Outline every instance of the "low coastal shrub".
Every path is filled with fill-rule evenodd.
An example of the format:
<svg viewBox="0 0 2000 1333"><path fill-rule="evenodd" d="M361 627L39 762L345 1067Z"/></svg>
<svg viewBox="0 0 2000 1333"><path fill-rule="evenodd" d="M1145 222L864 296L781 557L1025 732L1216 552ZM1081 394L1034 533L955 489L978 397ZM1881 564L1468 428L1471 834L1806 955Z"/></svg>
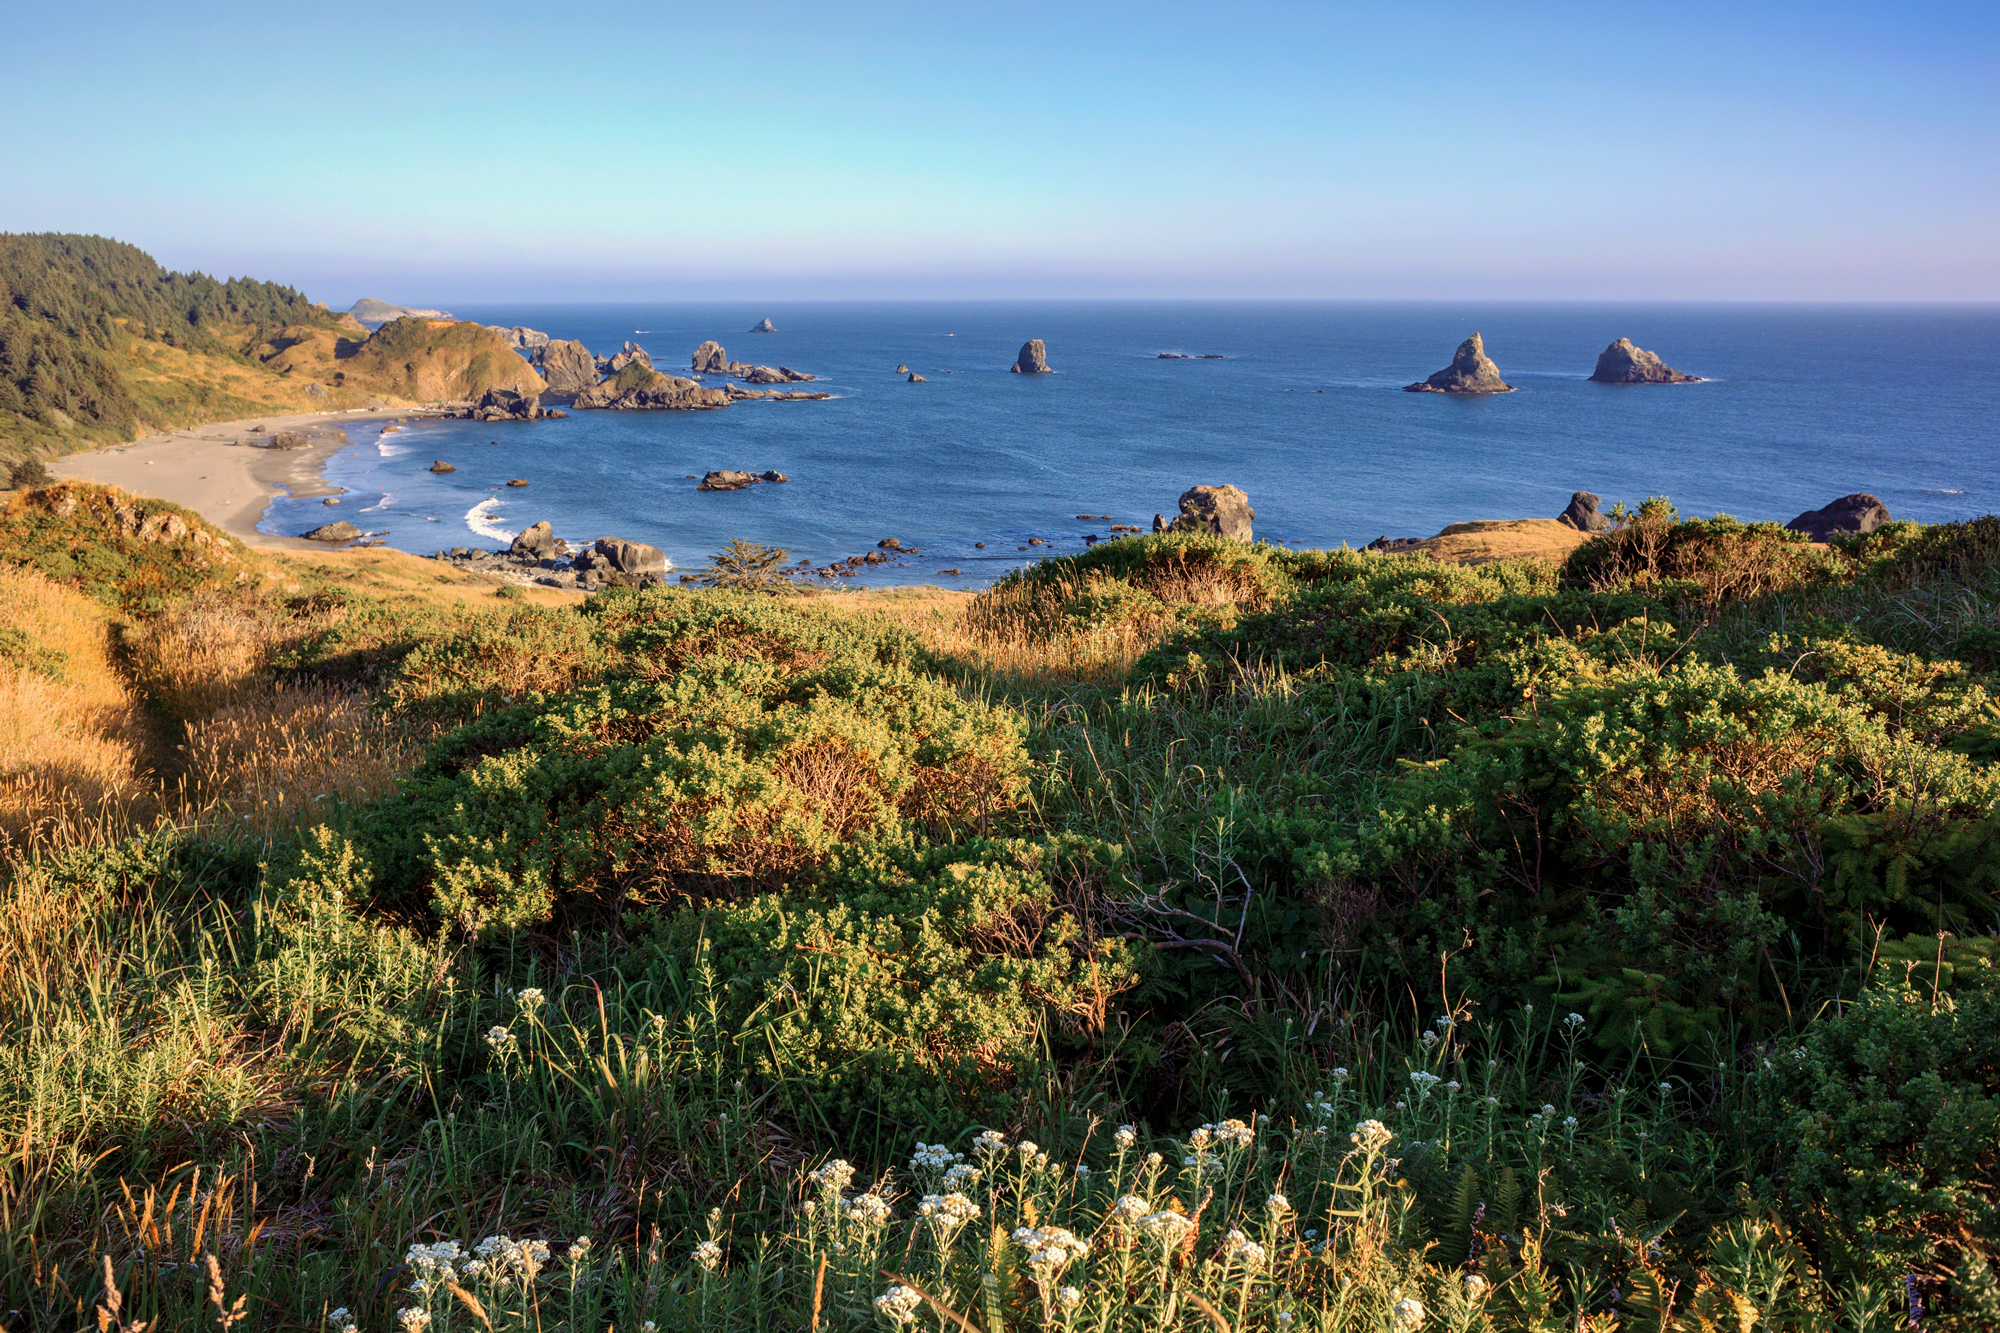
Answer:
<svg viewBox="0 0 2000 1333"><path fill-rule="evenodd" d="M133 612L159 611L199 591L239 587L256 576L254 560L240 542L212 527L197 515L167 501L133 496L116 488L65 481L14 497L0 507L0 562L33 570L58 583L76 587L110 606Z"/></svg>

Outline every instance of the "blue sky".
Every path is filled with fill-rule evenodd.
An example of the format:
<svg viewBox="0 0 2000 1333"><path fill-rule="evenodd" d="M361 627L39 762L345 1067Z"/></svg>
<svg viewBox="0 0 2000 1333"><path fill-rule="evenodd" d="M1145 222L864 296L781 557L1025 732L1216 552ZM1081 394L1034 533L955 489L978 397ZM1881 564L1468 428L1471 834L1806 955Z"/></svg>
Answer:
<svg viewBox="0 0 2000 1333"><path fill-rule="evenodd" d="M115 4L13 0L0 91L0 229L93 231L138 243L169 265L287 280L340 307L367 293L412 302L770 297L1249 297L1915 300L2000 300L2000 4L1925 4L1128 4L429 5Z"/></svg>

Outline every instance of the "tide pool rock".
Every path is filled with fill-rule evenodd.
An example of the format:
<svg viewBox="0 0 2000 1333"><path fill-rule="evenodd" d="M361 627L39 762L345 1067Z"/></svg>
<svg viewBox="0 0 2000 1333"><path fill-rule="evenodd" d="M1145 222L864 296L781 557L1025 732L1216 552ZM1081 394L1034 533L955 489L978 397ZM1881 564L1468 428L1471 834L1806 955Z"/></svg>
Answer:
<svg viewBox="0 0 2000 1333"><path fill-rule="evenodd" d="M1610 384L1653 384L1698 382L1699 377L1685 374L1665 365L1657 354L1637 347L1630 339L1621 337L1610 344L1598 358L1589 381Z"/></svg>
<svg viewBox="0 0 2000 1333"><path fill-rule="evenodd" d="M1405 391L1468 394L1486 394L1512 392L1512 387L1503 381L1494 362L1486 356L1481 333L1475 332L1459 346L1450 366L1430 376L1422 382L1405 386Z"/></svg>
<svg viewBox="0 0 2000 1333"><path fill-rule="evenodd" d="M1014 364L1010 369L1011 373L1024 374L1035 374L1052 373L1046 359L1046 349L1043 340L1036 338L1024 343Z"/></svg>

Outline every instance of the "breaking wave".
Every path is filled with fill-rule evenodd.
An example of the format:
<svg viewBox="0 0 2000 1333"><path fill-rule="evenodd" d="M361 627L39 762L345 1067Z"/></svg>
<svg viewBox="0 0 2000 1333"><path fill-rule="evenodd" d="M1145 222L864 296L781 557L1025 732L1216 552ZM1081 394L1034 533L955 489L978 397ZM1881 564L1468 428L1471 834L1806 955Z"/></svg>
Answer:
<svg viewBox="0 0 2000 1333"><path fill-rule="evenodd" d="M468 510L464 517L467 528L476 534L493 540L511 543L518 533L500 528L494 520L502 501L495 499L486 499Z"/></svg>

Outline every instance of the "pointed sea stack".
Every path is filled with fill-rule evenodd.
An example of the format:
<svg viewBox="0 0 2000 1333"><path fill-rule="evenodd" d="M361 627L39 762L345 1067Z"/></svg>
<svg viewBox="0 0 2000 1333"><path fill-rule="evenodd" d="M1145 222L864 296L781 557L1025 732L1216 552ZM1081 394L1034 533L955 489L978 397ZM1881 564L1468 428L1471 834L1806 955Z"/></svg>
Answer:
<svg viewBox="0 0 2000 1333"><path fill-rule="evenodd" d="M750 333L774 333L778 331L772 321L767 316L750 329Z"/></svg>
<svg viewBox="0 0 2000 1333"><path fill-rule="evenodd" d="M1615 341L1598 357L1595 368L1589 379L1593 382L1611 384L1654 384L1698 382L1699 377L1681 373L1665 365L1655 353L1637 347L1630 339L1621 337Z"/></svg>
<svg viewBox="0 0 2000 1333"><path fill-rule="evenodd" d="M1042 339L1031 339L1023 345L1014 364L1010 369L1011 373L1026 374L1051 373L1051 369L1046 360L1046 349Z"/></svg>
<svg viewBox="0 0 2000 1333"><path fill-rule="evenodd" d="M1494 362L1485 355L1482 335L1476 332L1459 346L1450 366L1428 377L1425 381L1405 386L1405 391L1465 394L1486 394L1512 392L1512 387L1503 381Z"/></svg>

